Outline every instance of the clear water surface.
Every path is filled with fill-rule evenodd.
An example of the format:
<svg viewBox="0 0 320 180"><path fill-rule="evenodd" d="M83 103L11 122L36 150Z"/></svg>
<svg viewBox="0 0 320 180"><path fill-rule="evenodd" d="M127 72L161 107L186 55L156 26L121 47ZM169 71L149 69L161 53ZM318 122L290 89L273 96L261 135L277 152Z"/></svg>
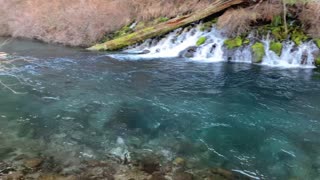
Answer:
<svg viewBox="0 0 320 180"><path fill-rule="evenodd" d="M121 156L127 153L133 156L134 152L152 151L163 155L168 162L176 157L184 157L194 168L221 167L243 172L260 179L320 179L320 73L313 69L285 69L239 63L200 63L177 58L142 60L118 60L103 53L94 53L76 49L46 45L34 42L18 40L10 40L0 50L10 54L9 60L0 60L0 149L12 149L12 151L0 151L0 160L9 159L11 154L42 152L71 162L78 158L100 158L108 154Z"/></svg>

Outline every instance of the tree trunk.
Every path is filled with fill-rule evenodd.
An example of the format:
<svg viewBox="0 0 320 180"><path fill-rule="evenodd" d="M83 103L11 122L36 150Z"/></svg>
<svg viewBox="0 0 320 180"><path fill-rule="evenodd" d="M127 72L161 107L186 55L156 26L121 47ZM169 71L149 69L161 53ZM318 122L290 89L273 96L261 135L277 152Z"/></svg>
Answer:
<svg viewBox="0 0 320 180"><path fill-rule="evenodd" d="M163 23L158 24L154 26L148 27L143 29L116 39L111 40L101 44L98 44L87 49L90 50L98 50L96 51L110 50L108 51L118 50L134 44L142 42L147 39L152 38L163 35L169 32L181 27L200 20L205 18L211 15L221 11L234 5L240 4L245 0L217 0L205 9L201 11L197 11L191 14L176 18Z"/></svg>

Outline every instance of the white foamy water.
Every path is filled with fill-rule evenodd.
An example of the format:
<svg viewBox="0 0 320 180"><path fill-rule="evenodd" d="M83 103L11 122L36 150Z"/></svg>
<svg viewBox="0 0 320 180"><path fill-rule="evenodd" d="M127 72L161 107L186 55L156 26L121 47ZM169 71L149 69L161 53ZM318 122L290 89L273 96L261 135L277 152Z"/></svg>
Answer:
<svg viewBox="0 0 320 180"><path fill-rule="evenodd" d="M130 59L134 60L141 59L166 58L172 58L181 57L200 62L217 62L226 61L252 63L253 59L251 48L252 43L244 47L229 50L224 46L224 42L227 38L218 30L214 27L209 31L200 31L200 25L190 29L179 29L172 32L160 39L152 39L147 40L142 44L124 51L126 54L116 55L112 55L113 57L123 59ZM315 68L314 63L315 59L314 54L319 50L313 42L306 42L297 47L293 42L284 42L281 56L279 56L269 49L271 40L268 37L261 41L265 46L265 55L261 64L262 65L287 68ZM207 38L205 43L198 47L197 48L196 43L201 36Z"/></svg>

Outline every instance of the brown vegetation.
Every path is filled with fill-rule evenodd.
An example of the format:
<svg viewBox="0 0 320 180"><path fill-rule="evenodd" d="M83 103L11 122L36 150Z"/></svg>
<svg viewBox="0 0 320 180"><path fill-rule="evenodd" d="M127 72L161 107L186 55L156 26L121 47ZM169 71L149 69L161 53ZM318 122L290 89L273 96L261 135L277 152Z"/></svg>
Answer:
<svg viewBox="0 0 320 180"><path fill-rule="evenodd" d="M75 46L86 46L91 45L102 39L105 34L114 31L127 24L136 20L149 20L160 16L172 17L206 7L212 0L123 0L50 0L0 0L0 36L9 35L15 37L23 37L36 39L48 42L60 43Z"/></svg>
<svg viewBox="0 0 320 180"><path fill-rule="evenodd" d="M224 29L226 35L231 36L237 36L241 34L246 33L252 28L251 25L256 25L256 22L260 21L264 21L268 22L272 21L275 16L281 16L285 21L289 15L293 18L297 18L301 23L305 32L310 36L314 38L320 38L320 2L317 0L286 0L284 4L283 0L265 0L255 5L245 8L231 9L227 11L221 16L219 18L217 23L219 28Z"/></svg>
<svg viewBox="0 0 320 180"><path fill-rule="evenodd" d="M300 21L302 22L305 27L307 33L311 36L315 38L320 38L320 2L318 2L314 1L314 2L307 3L305 6L305 8L303 8L299 16Z"/></svg>
<svg viewBox="0 0 320 180"><path fill-rule="evenodd" d="M282 15L283 11L281 1L277 0L270 0L245 8L231 9L227 11L221 16L218 18L218 22L217 23L218 27L225 30L226 35L231 36L235 36L248 32L251 28L250 26L255 23L259 20L264 21L270 21L276 16Z"/></svg>

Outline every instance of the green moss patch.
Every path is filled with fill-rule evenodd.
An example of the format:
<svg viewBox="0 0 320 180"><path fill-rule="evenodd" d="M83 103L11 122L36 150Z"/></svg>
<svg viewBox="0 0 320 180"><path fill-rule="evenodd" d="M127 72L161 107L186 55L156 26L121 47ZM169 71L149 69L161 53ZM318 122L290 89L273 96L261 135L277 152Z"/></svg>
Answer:
<svg viewBox="0 0 320 180"><path fill-rule="evenodd" d="M254 44L251 48L253 52L254 58L253 62L256 63L261 63L263 59L263 58L265 55L265 49L263 43L258 42Z"/></svg>
<svg viewBox="0 0 320 180"><path fill-rule="evenodd" d="M320 39L315 39L315 41L314 39L315 43L320 50Z"/></svg>
<svg viewBox="0 0 320 180"><path fill-rule="evenodd" d="M224 46L225 44L228 49L233 49L239 47L241 47L243 45L243 41L241 37L239 36L237 37L232 39L228 39L224 41Z"/></svg>
<svg viewBox="0 0 320 180"><path fill-rule="evenodd" d="M205 37L200 37L196 43L196 46L200 46L206 42L207 38Z"/></svg>
<svg viewBox="0 0 320 180"><path fill-rule="evenodd" d="M282 50L283 46L282 43L278 42L276 42L272 41L270 44L270 50L274 52L279 56L281 55Z"/></svg>
<svg viewBox="0 0 320 180"><path fill-rule="evenodd" d="M300 45L309 38L308 37L301 29L295 29L290 33L292 33L291 35L291 39L296 45Z"/></svg>
<svg viewBox="0 0 320 180"><path fill-rule="evenodd" d="M271 30L272 35L274 36L276 40L281 41L282 41L286 40L288 36L285 32L285 31L284 27L280 26L278 27L272 27Z"/></svg>
<svg viewBox="0 0 320 180"><path fill-rule="evenodd" d="M169 18L167 17L160 17L156 19L156 22L159 23L165 22L169 20Z"/></svg>

